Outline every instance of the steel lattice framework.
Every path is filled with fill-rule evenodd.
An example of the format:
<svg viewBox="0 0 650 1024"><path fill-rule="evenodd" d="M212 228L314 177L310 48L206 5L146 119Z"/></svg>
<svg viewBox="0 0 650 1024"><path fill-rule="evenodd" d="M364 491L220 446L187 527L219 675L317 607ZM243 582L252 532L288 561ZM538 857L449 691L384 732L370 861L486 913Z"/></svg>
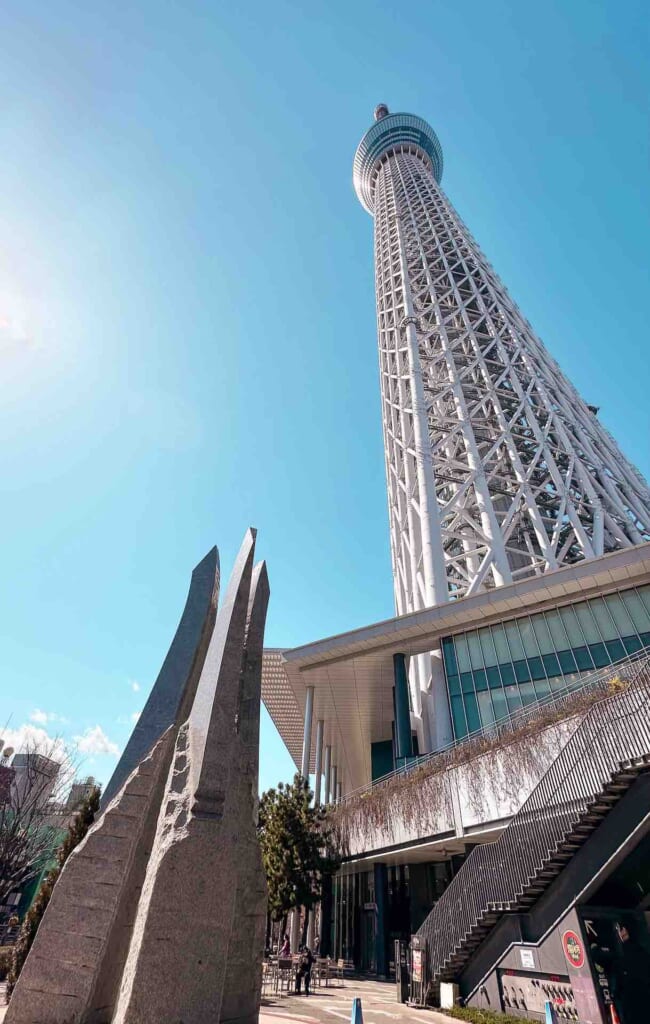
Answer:
<svg viewBox="0 0 650 1024"><path fill-rule="evenodd" d="M374 215L376 288L381 388L392 555L397 611L401 614L517 580L650 539L650 493L647 484L558 367L521 313L439 186L443 157L436 135L424 121L409 114L391 114L381 105L355 156L354 183L361 203Z"/></svg>

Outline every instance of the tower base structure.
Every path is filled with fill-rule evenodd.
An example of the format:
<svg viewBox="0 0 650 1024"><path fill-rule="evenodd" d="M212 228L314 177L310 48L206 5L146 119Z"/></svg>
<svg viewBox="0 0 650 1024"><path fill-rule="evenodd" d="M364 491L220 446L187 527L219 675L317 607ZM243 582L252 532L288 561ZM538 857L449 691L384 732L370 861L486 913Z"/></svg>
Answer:
<svg viewBox="0 0 650 1024"><path fill-rule="evenodd" d="M125 754L145 751L63 869L8 1007L5 1024L162 1024L254 1023L258 1019L266 901L266 885L256 833L260 694L263 638L269 591L265 565L253 566L255 535L251 529L243 541L222 607L217 611L219 574L216 548L195 569L185 611L155 688ZM125 767L121 762L116 771L120 780Z"/></svg>

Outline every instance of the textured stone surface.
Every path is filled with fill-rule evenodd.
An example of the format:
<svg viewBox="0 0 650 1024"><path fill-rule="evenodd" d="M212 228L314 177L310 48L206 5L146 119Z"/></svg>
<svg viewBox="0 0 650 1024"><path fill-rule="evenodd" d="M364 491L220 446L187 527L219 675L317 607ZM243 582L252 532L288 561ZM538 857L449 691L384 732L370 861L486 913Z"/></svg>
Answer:
<svg viewBox="0 0 650 1024"><path fill-rule="evenodd" d="M113 774L102 796L102 808L106 807L119 791L128 776L146 755L164 732L177 720L195 660L200 649L202 638L206 631L206 618L215 611L219 584L219 561L217 548L213 547L193 571L185 607L171 645L149 697Z"/></svg>
<svg viewBox="0 0 650 1024"><path fill-rule="evenodd" d="M251 1024L258 1019L261 995L262 961L265 937L267 897L266 880L256 831L258 796L259 730L261 692L261 673L264 630L269 591L265 567L262 563L254 571L238 712L239 743L238 770L233 786L238 814L236 848L238 879L232 930L228 947L221 1011L221 1024Z"/></svg>
<svg viewBox="0 0 650 1024"><path fill-rule="evenodd" d="M250 626L255 618L255 656L251 661L261 672L261 639L268 594L264 567L255 572L255 590L251 597L254 533L249 531L239 553L226 597L217 619L189 718L179 731L138 910L113 1024L215 1024L220 1017L235 905L240 879L241 856L254 833L254 795L250 788L250 768L247 794L240 785L243 756L241 730L244 692L253 691L244 650L250 602ZM256 984L257 953L249 947L248 963L240 978L242 989ZM246 702L246 714L259 716L259 698ZM259 726L249 721L247 736ZM255 932L255 915L249 915Z"/></svg>
<svg viewBox="0 0 650 1024"><path fill-rule="evenodd" d="M54 888L50 902L18 981L5 1017L5 1024L75 1024L84 1020L103 968L112 933L120 915L137 896L131 883L138 847L146 822L148 808L157 807L156 789L165 778L173 736L171 728L127 781L122 793L89 831L82 843L71 854ZM139 813L131 791L138 790ZM129 814L122 814L122 799L129 808ZM123 827L126 821L131 823L129 830Z"/></svg>

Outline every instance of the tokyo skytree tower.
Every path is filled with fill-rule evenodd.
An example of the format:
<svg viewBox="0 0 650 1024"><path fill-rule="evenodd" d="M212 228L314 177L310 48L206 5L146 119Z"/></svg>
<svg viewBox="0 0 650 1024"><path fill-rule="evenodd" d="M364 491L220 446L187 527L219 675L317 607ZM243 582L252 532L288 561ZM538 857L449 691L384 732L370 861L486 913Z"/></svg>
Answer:
<svg viewBox="0 0 650 1024"><path fill-rule="evenodd" d="M397 612L402 614L535 575L650 539L650 492L645 481L562 372L520 312L440 187L443 162L440 144L432 128L419 117L403 113L392 114L381 104L355 155L353 180L358 198L373 218L379 354L392 558Z"/></svg>

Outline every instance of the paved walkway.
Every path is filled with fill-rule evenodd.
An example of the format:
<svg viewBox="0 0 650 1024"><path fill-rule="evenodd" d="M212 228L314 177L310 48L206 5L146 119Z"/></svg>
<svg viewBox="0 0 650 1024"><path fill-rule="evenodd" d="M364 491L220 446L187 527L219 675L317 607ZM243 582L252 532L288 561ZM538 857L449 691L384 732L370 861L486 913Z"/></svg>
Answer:
<svg viewBox="0 0 650 1024"><path fill-rule="evenodd" d="M286 996L264 996L260 1014L260 1024L339 1024L344 1020L350 1023L352 1002L356 996L362 999L363 1024L459 1024L454 1019L436 1011L416 1009L397 1002L395 984L366 979L346 979L343 987L339 984L326 987L317 987L309 997L292 995Z"/></svg>
<svg viewBox="0 0 650 1024"><path fill-rule="evenodd" d="M264 997L260 1014L260 1024L339 1024L343 1020L350 1022L353 997L362 998L363 1024L459 1024L454 1019L440 1013L428 1010L420 1011L397 1002L395 984L372 980L346 979L344 985L317 988L308 998L301 996ZM6 1010L4 1003L4 984L0 982L0 1024L4 1018Z"/></svg>

